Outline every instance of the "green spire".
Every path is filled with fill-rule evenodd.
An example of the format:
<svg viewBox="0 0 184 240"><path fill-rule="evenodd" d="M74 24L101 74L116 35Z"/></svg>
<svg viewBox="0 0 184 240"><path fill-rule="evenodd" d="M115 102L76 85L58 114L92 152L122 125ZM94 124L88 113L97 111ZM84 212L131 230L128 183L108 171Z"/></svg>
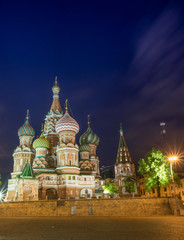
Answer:
<svg viewBox="0 0 184 240"><path fill-rule="evenodd" d="M120 124L120 137L118 151L116 160L116 164L125 163L132 163L132 162L129 152L127 145L124 138L123 133L122 124Z"/></svg>
<svg viewBox="0 0 184 240"><path fill-rule="evenodd" d="M93 144L97 146L98 145L100 140L98 136L93 132L90 126L90 115L88 115L88 127L85 133L82 134L79 140L80 145L84 145Z"/></svg>
<svg viewBox="0 0 184 240"><path fill-rule="evenodd" d="M19 177L24 178L35 178L32 168L30 162L28 163L26 163L22 172L21 176Z"/></svg>

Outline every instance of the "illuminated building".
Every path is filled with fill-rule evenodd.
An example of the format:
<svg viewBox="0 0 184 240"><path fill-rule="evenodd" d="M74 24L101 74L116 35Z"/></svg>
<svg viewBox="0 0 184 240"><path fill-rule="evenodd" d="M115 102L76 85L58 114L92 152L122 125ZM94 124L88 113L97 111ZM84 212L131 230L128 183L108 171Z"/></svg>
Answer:
<svg viewBox="0 0 184 240"><path fill-rule="evenodd" d="M138 179L139 183L140 193L141 197L146 197L144 198L151 197L158 197L158 193L156 188L153 188L148 194L148 191L146 191L144 184L145 179L143 177ZM160 196L163 197L174 197L174 184L171 182L164 187L160 187ZM176 194L183 202L184 200L184 178L181 178L179 183L175 183L176 190ZM182 176L181 176L179 177L184 177Z"/></svg>
<svg viewBox="0 0 184 240"><path fill-rule="evenodd" d="M66 100L65 113L62 110L59 99L59 94L60 90L56 77L55 83L52 89L53 93L53 101L50 110L46 116L44 125L40 137L33 141L35 134L35 132L29 121L29 112L27 115L25 123L18 129L19 145L15 150L13 154L14 163L13 170L11 177L8 182L8 190L5 201L21 201L34 200L57 199L88 197L87 198L95 197L95 186L98 187L99 177L100 179L99 160L96 154L96 150L99 143L99 137L91 130L89 118L87 131L80 137L80 147L76 143L76 135L79 131L79 126L75 119L71 117L68 111L67 102Z"/></svg>

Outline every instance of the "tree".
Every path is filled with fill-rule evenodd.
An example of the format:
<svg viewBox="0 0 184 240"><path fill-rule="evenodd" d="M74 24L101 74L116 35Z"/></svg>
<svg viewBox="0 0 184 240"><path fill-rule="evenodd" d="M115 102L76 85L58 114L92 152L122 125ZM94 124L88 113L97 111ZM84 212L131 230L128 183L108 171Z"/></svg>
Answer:
<svg viewBox="0 0 184 240"><path fill-rule="evenodd" d="M160 196L160 187L164 187L165 185L171 181L170 176L170 169L169 164L166 157L164 156L160 150L153 148L144 158L140 159L138 163L139 165L138 172L145 178L144 185L146 190L150 193L150 192L153 188L157 188L158 196L159 198Z"/></svg>
<svg viewBox="0 0 184 240"><path fill-rule="evenodd" d="M103 191L104 189L103 193L106 194L120 193L119 192L118 186L117 188L114 184L110 183L105 183L103 186Z"/></svg>
<svg viewBox="0 0 184 240"><path fill-rule="evenodd" d="M129 180L125 182L125 186L126 192L133 193L131 192L135 192L134 182L130 180Z"/></svg>

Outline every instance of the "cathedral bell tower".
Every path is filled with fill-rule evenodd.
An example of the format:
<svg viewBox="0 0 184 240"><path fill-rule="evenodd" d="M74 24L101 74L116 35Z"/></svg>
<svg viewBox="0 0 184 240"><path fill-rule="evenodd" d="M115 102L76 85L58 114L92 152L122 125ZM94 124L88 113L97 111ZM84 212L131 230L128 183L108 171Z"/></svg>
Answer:
<svg viewBox="0 0 184 240"><path fill-rule="evenodd" d="M52 104L50 110L46 116L45 118L44 131L43 133L45 137L49 140L50 144L50 147L48 151L48 160L50 167L56 167L56 150L58 143L59 140L58 135L55 130L55 127L58 120L63 116L63 112L60 104L59 97L60 88L58 84L58 80L56 75L54 84L52 88L53 95L53 99Z"/></svg>
<svg viewBox="0 0 184 240"><path fill-rule="evenodd" d="M44 131L44 135L49 139L51 146L51 150L50 148L51 154L54 153L55 153L54 147L55 149L59 140L57 134L55 130L55 126L58 120L63 116L63 112L60 104L59 97L60 88L58 85L57 77L56 75L54 85L52 88L53 95L53 99L51 107L49 112L48 113L45 118Z"/></svg>

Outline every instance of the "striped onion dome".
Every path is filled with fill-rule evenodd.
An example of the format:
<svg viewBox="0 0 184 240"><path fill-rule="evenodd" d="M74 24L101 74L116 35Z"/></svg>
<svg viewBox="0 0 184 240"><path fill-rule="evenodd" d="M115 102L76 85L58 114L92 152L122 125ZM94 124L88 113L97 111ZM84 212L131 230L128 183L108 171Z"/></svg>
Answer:
<svg viewBox="0 0 184 240"><path fill-rule="evenodd" d="M20 127L18 131L18 135L19 137L22 136L30 136L34 137L35 135L35 131L31 125L30 126L29 120L29 116L27 115L25 123Z"/></svg>
<svg viewBox="0 0 184 240"><path fill-rule="evenodd" d="M86 152L84 151L89 152L90 152L91 148L89 145L81 145L79 149L80 152Z"/></svg>
<svg viewBox="0 0 184 240"><path fill-rule="evenodd" d="M86 132L82 134L79 140L81 146L82 145L91 144L98 145L100 140L98 136L94 133L90 127L90 123L88 120L88 128Z"/></svg>
<svg viewBox="0 0 184 240"><path fill-rule="evenodd" d="M79 126L77 122L70 116L67 110L66 111L63 117L61 118L60 119L56 124L55 129L58 134L63 131L72 131L76 133L76 135L79 131Z"/></svg>
<svg viewBox="0 0 184 240"><path fill-rule="evenodd" d="M36 139L33 143L33 147L34 149L39 148L48 148L46 149L50 148L50 143L48 139L44 137L46 136L43 135L43 133L41 133L40 137Z"/></svg>

